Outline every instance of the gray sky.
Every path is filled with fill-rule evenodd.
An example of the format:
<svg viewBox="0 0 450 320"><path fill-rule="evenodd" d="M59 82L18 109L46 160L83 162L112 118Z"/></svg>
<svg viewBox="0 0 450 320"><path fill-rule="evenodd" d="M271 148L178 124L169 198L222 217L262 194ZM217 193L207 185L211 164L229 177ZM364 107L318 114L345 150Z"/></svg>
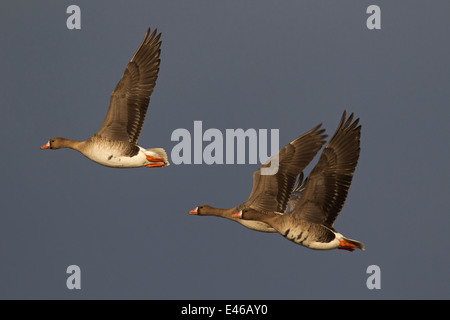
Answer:
<svg viewBox="0 0 450 320"><path fill-rule="evenodd" d="M0 252L0 298L51 299L101 298L178 299L450 299L449 214L449 155L450 45L448 39L450 26L448 1L370 1L202 1L76 1L81 9L81 30L66 29L66 9L72 1L28 1L0 3L1 83L0 89L1 177ZM177 143L170 140L173 130L184 127L193 133L194 120L203 120L203 129L280 129L280 148L321 122L332 136L344 109L360 117L362 126L361 154L347 201L335 225L338 231L365 244L366 252L313 251L289 242L280 235L254 232L223 218L190 216L186 213L202 203L228 209L246 200L252 187L252 174L258 165L174 165L161 169L111 169L95 164L73 150L42 151L38 148L54 135L83 140L98 130L107 109L110 95L149 26L162 32L161 68L139 143L144 147L164 147L169 153ZM366 8L373 3L381 7L381 30L368 30ZM67 290L67 266L78 265L81 269L81 290ZM366 283L369 265L381 267L381 289L368 290ZM306 172L316 163L317 156Z"/></svg>

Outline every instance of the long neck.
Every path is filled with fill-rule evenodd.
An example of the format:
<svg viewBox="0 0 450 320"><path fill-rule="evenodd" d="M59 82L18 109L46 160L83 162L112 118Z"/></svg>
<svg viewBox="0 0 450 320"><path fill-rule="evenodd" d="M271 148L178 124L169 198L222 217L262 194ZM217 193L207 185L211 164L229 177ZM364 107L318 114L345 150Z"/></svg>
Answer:
<svg viewBox="0 0 450 320"><path fill-rule="evenodd" d="M260 212L253 210L248 210L244 215L243 219L247 220L258 221L266 223L272 226L274 226L278 224L282 218L282 216L278 214L270 212L271 213L266 213Z"/></svg>
<svg viewBox="0 0 450 320"><path fill-rule="evenodd" d="M236 211L235 208L225 209L216 208L212 207L208 207L203 209L201 215L210 216L215 216L227 218L231 219L231 215Z"/></svg>
<svg viewBox="0 0 450 320"><path fill-rule="evenodd" d="M78 141L64 138L60 138L59 148L68 148L73 149L79 151L81 151L84 145L85 141Z"/></svg>

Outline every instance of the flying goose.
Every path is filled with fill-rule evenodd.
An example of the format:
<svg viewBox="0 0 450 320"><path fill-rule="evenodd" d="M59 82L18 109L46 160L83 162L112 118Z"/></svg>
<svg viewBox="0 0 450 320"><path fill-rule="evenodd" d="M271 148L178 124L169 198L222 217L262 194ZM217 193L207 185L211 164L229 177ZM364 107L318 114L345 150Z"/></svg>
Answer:
<svg viewBox="0 0 450 320"><path fill-rule="evenodd" d="M303 190L293 209L286 213L275 210L269 212L255 208L245 208L231 216L235 218L266 223L276 230L287 239L312 249L325 250L338 248L352 251L356 248L364 250L364 244L358 241L349 239L334 230L334 223L344 204L358 160L360 151L360 137L361 125L358 126L359 118L352 122L353 114L347 119L345 110L337 130L323 151L317 164L306 179Z"/></svg>
<svg viewBox="0 0 450 320"><path fill-rule="evenodd" d="M150 36L150 27L141 44L127 66L122 77L112 93L109 108L99 131L85 141L77 141L59 137L50 139L41 149L51 149L70 148L78 151L93 161L105 166L118 168L149 167L161 167L169 165L166 152L163 148L144 149L137 144L138 139L144 122L151 95L155 86L159 71L160 59L161 33L157 34L156 28Z"/></svg>
<svg viewBox="0 0 450 320"><path fill-rule="evenodd" d="M253 188L247 201L235 207L227 209L221 209L212 207L208 205L201 205L190 211L189 214L204 216L216 216L226 218L238 222L248 228L254 230L264 232L276 232L278 231L266 223L261 221L251 221L233 217L232 215L245 209L252 209L265 212L269 212L276 211L282 213L286 210L289 198L298 176L325 143L324 129L320 129L320 124L309 131L291 142L282 148L278 153L263 164L253 173ZM271 164L276 158L278 161L278 170L274 175L261 174L261 168L269 168Z"/></svg>

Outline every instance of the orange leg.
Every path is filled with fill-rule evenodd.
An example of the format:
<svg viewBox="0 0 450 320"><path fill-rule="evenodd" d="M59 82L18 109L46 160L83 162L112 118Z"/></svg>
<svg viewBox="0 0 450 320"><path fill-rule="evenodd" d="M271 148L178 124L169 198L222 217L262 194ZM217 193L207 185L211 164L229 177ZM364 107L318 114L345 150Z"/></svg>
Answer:
<svg viewBox="0 0 450 320"><path fill-rule="evenodd" d="M341 247L338 247L338 249L341 249L346 250L352 252L356 249L353 248L357 248L357 246L351 243L344 240L339 240L340 244Z"/></svg>
<svg viewBox="0 0 450 320"><path fill-rule="evenodd" d="M147 164L149 165L145 165L145 167L149 168L154 167L164 167L164 164Z"/></svg>
<svg viewBox="0 0 450 320"><path fill-rule="evenodd" d="M164 162L164 159L162 158L157 158L147 155L145 155L147 160L153 162Z"/></svg>

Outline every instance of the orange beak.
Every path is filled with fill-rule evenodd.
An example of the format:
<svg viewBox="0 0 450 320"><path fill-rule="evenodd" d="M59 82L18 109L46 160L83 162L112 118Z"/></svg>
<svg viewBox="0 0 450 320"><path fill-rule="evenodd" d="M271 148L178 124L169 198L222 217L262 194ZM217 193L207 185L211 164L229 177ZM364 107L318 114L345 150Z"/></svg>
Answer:
<svg viewBox="0 0 450 320"><path fill-rule="evenodd" d="M198 207L196 207L196 208L190 211L189 210L189 214L193 215L197 215L198 213Z"/></svg>
<svg viewBox="0 0 450 320"><path fill-rule="evenodd" d="M50 141L48 141L45 145L41 146L40 149L50 149Z"/></svg>
<svg viewBox="0 0 450 320"><path fill-rule="evenodd" d="M240 211L231 215L233 218L240 218L238 219L242 218L242 211Z"/></svg>

